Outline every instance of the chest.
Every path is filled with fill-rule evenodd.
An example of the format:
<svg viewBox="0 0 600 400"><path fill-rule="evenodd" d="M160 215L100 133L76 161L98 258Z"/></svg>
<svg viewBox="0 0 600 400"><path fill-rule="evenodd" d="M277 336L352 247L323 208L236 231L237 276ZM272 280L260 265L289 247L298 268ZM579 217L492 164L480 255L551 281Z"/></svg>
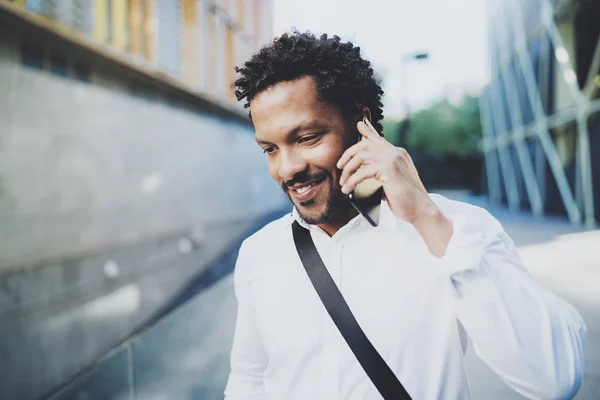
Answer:
<svg viewBox="0 0 600 400"><path fill-rule="evenodd" d="M451 295L448 281L441 278L410 244L392 238L385 240L364 236L348 238L339 242L325 243L316 241L319 253L332 277L362 328L373 343L377 343L381 352L420 341L423 333L435 329L435 321L451 312ZM277 353L305 352L311 348L317 348L331 332L337 331L315 290L297 254L294 245L281 247L265 258L264 267L251 283L251 288L257 322L267 350Z"/></svg>

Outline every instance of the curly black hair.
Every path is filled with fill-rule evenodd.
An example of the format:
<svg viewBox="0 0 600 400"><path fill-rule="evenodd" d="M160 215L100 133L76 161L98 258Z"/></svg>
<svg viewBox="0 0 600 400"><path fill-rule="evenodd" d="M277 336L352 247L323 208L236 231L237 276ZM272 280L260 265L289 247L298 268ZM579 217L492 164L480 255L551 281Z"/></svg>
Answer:
<svg viewBox="0 0 600 400"><path fill-rule="evenodd" d="M360 47L354 45L349 41L344 43L338 36L329 37L325 33L318 38L310 32L301 33L294 30L278 37L269 45L262 48L240 67L236 67L235 71L241 75L234 81L233 88L238 101L246 99L244 107L248 108L254 97L271 86L283 81L291 81L308 75L315 79L317 91L320 100L334 104L345 116L359 115L363 107L367 106L371 113L371 123L381 135L383 128L380 122L383 118L381 97L384 93L380 85L380 79L376 77L370 62L360 56Z"/></svg>

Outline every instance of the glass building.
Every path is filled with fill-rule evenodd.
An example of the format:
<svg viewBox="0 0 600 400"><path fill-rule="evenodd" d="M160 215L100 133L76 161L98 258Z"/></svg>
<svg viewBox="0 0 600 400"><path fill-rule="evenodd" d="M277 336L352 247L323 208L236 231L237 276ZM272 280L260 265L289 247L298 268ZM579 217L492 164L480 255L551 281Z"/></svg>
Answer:
<svg viewBox="0 0 600 400"><path fill-rule="evenodd" d="M572 223L593 226L598 218L600 206L600 109L600 50L599 33L600 2L588 0L488 0L489 22L490 82L480 99L488 189L491 202L507 204L513 210L526 209L537 215L548 214L564 214Z"/></svg>

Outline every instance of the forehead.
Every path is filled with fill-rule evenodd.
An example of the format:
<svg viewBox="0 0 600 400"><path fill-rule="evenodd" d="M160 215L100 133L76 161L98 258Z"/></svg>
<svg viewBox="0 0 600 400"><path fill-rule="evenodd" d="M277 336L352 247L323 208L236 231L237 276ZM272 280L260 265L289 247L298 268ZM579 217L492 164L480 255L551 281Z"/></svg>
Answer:
<svg viewBox="0 0 600 400"><path fill-rule="evenodd" d="M306 123L315 123L330 124L343 121L341 115L334 106L321 101L318 97L313 77L303 77L296 80L280 82L257 95L251 102L250 108L255 129L258 136L270 136L274 133L284 134Z"/></svg>

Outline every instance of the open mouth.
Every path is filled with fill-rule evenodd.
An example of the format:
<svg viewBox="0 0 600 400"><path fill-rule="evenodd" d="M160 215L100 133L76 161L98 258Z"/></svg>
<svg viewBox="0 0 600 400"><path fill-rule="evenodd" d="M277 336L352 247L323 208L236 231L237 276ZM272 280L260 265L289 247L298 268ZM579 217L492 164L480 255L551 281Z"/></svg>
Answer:
<svg viewBox="0 0 600 400"><path fill-rule="evenodd" d="M323 177L307 184L301 187L294 189L290 188L289 190L298 201L305 201L311 198L314 194L318 188L321 183L325 181L326 177Z"/></svg>

